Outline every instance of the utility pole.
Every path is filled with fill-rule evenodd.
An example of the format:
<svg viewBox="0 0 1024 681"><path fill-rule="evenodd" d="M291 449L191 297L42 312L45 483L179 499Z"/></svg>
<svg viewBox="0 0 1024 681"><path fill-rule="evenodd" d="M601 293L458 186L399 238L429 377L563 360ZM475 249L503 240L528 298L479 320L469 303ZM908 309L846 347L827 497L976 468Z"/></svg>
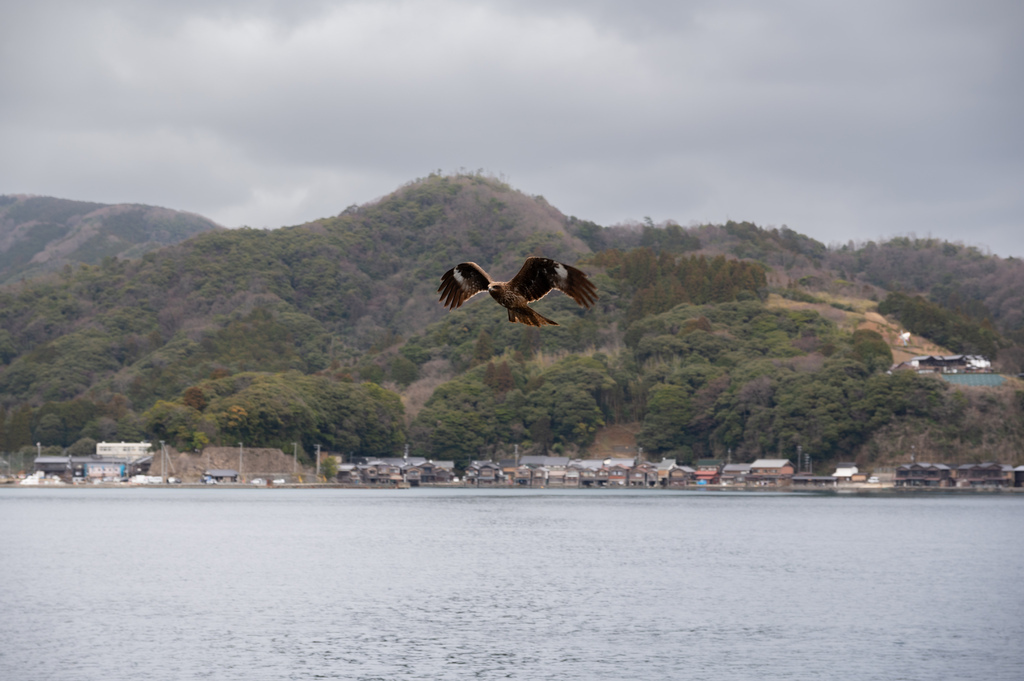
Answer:
<svg viewBox="0 0 1024 681"><path fill-rule="evenodd" d="M165 470L166 453L164 445L166 441L160 440L161 448L161 472L162 484L167 484L166 469Z"/></svg>
<svg viewBox="0 0 1024 681"><path fill-rule="evenodd" d="M297 443L293 442L293 475L297 470Z"/></svg>
<svg viewBox="0 0 1024 681"><path fill-rule="evenodd" d="M238 477L238 481L242 483L242 466L243 446L242 442L239 442L239 460Z"/></svg>
<svg viewBox="0 0 1024 681"><path fill-rule="evenodd" d="M316 475L319 479L320 473L320 451L321 445L319 444L315 444L316 452Z"/></svg>

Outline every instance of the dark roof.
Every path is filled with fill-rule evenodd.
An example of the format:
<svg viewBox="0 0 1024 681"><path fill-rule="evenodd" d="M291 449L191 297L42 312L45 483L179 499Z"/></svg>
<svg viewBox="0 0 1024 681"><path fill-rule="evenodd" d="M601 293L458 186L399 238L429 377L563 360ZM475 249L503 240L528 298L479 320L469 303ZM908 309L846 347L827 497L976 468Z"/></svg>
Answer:
<svg viewBox="0 0 1024 681"><path fill-rule="evenodd" d="M567 466L569 463L569 457L563 457L527 455L520 457L520 465L535 466Z"/></svg>
<svg viewBox="0 0 1024 681"><path fill-rule="evenodd" d="M407 458L399 457L389 457L378 459L381 461L392 466L398 466L400 467L405 465L418 466L427 462L427 459L423 457L414 457L412 456Z"/></svg>
<svg viewBox="0 0 1024 681"><path fill-rule="evenodd" d="M75 456L71 458L72 463L125 463L128 461L123 457L107 457L85 456ZM65 456L43 456L35 458L35 464L52 464L67 463L69 457Z"/></svg>

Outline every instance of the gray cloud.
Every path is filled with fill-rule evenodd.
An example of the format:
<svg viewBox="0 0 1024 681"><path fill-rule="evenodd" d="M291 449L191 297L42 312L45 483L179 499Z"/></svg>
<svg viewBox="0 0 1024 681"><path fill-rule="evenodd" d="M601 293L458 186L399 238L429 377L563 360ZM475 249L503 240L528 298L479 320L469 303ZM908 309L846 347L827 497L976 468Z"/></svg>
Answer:
<svg viewBox="0 0 1024 681"><path fill-rule="evenodd" d="M7 8L0 32L0 192L24 192L103 201L146 202L199 212L228 225L279 226L333 214L429 172L484 168L580 217L607 224L649 216L683 222L741 219L790 227L826 242L916 233L990 247L998 254L1024 256L1021 231L1024 137L1017 132L1024 88L1020 34L1024 19L1019 3L868 2L831 7L811 2L630 2L229 2L38 2Z"/></svg>

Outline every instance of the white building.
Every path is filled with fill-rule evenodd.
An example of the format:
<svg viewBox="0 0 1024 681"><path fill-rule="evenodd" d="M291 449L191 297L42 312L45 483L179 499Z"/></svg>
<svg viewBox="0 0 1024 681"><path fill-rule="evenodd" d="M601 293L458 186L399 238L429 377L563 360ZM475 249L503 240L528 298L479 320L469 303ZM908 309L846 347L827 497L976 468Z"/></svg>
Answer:
<svg viewBox="0 0 1024 681"><path fill-rule="evenodd" d="M150 455L151 444L147 442L129 443L111 443L101 442L96 444L96 456L106 458L110 457L121 458L126 458L130 462Z"/></svg>
<svg viewBox="0 0 1024 681"><path fill-rule="evenodd" d="M858 467L852 462L840 462L836 464L836 471L831 475L838 480L836 481L846 482L850 482L853 480L853 476L859 473Z"/></svg>

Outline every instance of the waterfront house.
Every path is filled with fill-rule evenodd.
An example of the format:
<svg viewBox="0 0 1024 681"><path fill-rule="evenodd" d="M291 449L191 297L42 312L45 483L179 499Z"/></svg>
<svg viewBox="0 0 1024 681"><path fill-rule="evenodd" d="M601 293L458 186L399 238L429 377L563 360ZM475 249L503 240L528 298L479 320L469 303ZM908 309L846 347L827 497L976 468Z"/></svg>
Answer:
<svg viewBox="0 0 1024 681"><path fill-rule="evenodd" d="M338 472L336 477L339 482L346 484L361 484L362 482L357 464L347 463L343 463L338 466Z"/></svg>
<svg viewBox="0 0 1024 681"><path fill-rule="evenodd" d="M93 480L119 480L127 476L127 461L121 459L101 458L96 459L86 462L83 467L84 477Z"/></svg>
<svg viewBox="0 0 1024 681"><path fill-rule="evenodd" d="M404 481L413 487L419 486L425 475L430 475L432 472L432 467L425 464L421 465L412 465L402 468L402 474Z"/></svg>
<svg viewBox="0 0 1024 681"><path fill-rule="evenodd" d="M695 477L697 485L716 485L720 483L720 474L723 463L721 459L700 459L696 462L695 469Z"/></svg>
<svg viewBox="0 0 1024 681"><path fill-rule="evenodd" d="M629 470L627 481L629 486L634 487L655 487L658 483L658 469L656 465L648 462L640 462Z"/></svg>
<svg viewBox="0 0 1024 681"><path fill-rule="evenodd" d="M842 483L863 482L867 478L860 473L856 464L852 462L837 462L835 471L832 475L836 480L837 483Z"/></svg>
<svg viewBox="0 0 1024 681"><path fill-rule="evenodd" d="M966 464L959 466L956 470L956 487L1012 487L1014 483L1014 470L1012 466L991 462L986 463Z"/></svg>
<svg viewBox="0 0 1024 681"><path fill-rule="evenodd" d="M557 487L565 487L565 481L566 469L558 467L559 468L551 468L545 467L547 476L546 482L546 486Z"/></svg>
<svg viewBox="0 0 1024 681"><path fill-rule="evenodd" d="M532 467L525 465L521 465L515 470L514 479L514 485L522 487L545 487L546 475L547 471L542 467Z"/></svg>
<svg viewBox="0 0 1024 681"><path fill-rule="evenodd" d="M725 485L745 485L750 472L751 464L747 463L739 463L735 464L726 464L722 469L720 476L720 484Z"/></svg>
<svg viewBox="0 0 1024 681"><path fill-rule="evenodd" d="M603 467L607 472L607 485L612 486L625 486L629 480L629 474L632 469L632 460L618 460L612 459Z"/></svg>
<svg viewBox="0 0 1024 681"><path fill-rule="evenodd" d="M127 459L121 458L88 456L80 457L58 456L41 456L34 459L34 471L43 472L45 476L55 475L69 479L73 478L95 480L119 480L135 473L149 469L139 465L131 465Z"/></svg>
<svg viewBox="0 0 1024 681"><path fill-rule="evenodd" d="M203 472L203 482L210 482L223 483L228 482L237 483L239 478L239 472L233 469L209 469Z"/></svg>
<svg viewBox="0 0 1024 681"><path fill-rule="evenodd" d="M942 464L920 462L918 463L904 464L897 467L895 474L895 487L948 487L953 485L953 475L950 467Z"/></svg>
<svg viewBox="0 0 1024 681"><path fill-rule="evenodd" d="M696 470L688 466L683 465L675 467L669 471L667 479L667 486L673 488L685 487L695 483L696 477Z"/></svg>
<svg viewBox="0 0 1024 681"><path fill-rule="evenodd" d="M473 461L467 467L465 471L465 480L466 484L476 486L492 486L498 483L504 476L500 465L491 461Z"/></svg>
<svg viewBox="0 0 1024 681"><path fill-rule="evenodd" d="M518 462L514 459L503 459L498 462L501 468L503 480L510 484L514 484L514 482L518 466Z"/></svg>
<svg viewBox="0 0 1024 681"><path fill-rule="evenodd" d="M379 467L384 467L386 471L386 464L375 459L371 459L357 465L359 476L364 483L372 485L379 484Z"/></svg>
<svg viewBox="0 0 1024 681"><path fill-rule="evenodd" d="M667 487L669 472L678 467L676 459L671 459L663 458L657 465L658 484L662 487Z"/></svg>
<svg viewBox="0 0 1024 681"><path fill-rule="evenodd" d="M580 461L575 461L570 466L570 470L576 471L578 478L578 485L581 487L592 487L596 486L597 468L582 465Z"/></svg>
<svg viewBox="0 0 1024 681"><path fill-rule="evenodd" d="M70 477L74 474L77 477L81 477L81 471L85 462L93 460L92 457L47 456L46 456L35 457L34 464L34 471L43 473L45 477L53 475L64 477Z"/></svg>
<svg viewBox="0 0 1024 681"><path fill-rule="evenodd" d="M361 480L366 484L387 486L398 485L403 482L402 469L399 463L405 460L399 458L389 460L381 459L370 459L357 466Z"/></svg>
<svg viewBox="0 0 1024 681"><path fill-rule="evenodd" d="M433 482L438 483L449 483L455 479L455 466L454 461L448 460L430 461L434 466L434 478Z"/></svg>
<svg viewBox="0 0 1024 681"><path fill-rule="evenodd" d="M421 460L414 463L410 463L402 466L403 479L412 486L417 486L421 484L433 484L450 482L453 476L454 462L444 461Z"/></svg>
<svg viewBox="0 0 1024 681"><path fill-rule="evenodd" d="M758 459L751 464L748 480L753 484L759 486L776 486L789 484L795 471L794 465L787 459Z"/></svg>

